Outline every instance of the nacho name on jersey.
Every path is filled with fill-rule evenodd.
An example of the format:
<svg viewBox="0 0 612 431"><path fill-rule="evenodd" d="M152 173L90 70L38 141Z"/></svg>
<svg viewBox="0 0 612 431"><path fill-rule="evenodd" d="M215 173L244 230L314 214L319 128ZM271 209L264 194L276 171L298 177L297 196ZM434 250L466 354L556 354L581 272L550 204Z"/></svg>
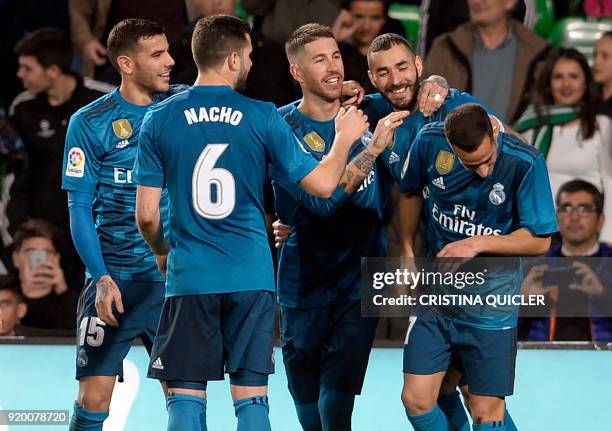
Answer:
<svg viewBox="0 0 612 431"><path fill-rule="evenodd" d="M184 110L184 114L189 125L202 122L217 122L226 123L235 126L239 124L243 116L242 112L229 107L224 107L213 106L206 108L208 107L191 108Z"/></svg>

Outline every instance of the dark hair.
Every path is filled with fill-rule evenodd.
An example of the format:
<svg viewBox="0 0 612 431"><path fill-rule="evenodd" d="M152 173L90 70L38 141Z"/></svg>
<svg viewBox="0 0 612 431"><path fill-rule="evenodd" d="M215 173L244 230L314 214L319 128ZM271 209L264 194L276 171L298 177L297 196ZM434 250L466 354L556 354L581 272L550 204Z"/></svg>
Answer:
<svg viewBox="0 0 612 431"><path fill-rule="evenodd" d="M379 2L383 4L383 9L385 17L389 18L388 17L388 13L390 6L390 1L388 0L345 0L342 5L343 8L349 10L353 3L359 1L366 1L375 2L373 1Z"/></svg>
<svg viewBox="0 0 612 431"><path fill-rule="evenodd" d="M407 39L402 36L395 33L385 33L376 37L372 42L368 50L368 56L372 53L382 51L386 51L397 45L402 45L406 47L413 55L416 55L415 51Z"/></svg>
<svg viewBox="0 0 612 431"><path fill-rule="evenodd" d="M14 236L14 248L17 252L22 246L24 241L28 239L42 237L51 241L57 252L58 248L58 230L51 224L45 220L37 219L31 219L21 224Z"/></svg>
<svg viewBox="0 0 612 431"><path fill-rule="evenodd" d="M489 116L483 107L474 103L466 103L455 108L448 114L444 123L444 128L445 134L448 140L453 146L457 147L466 152L470 153L476 150L481 144L484 137L487 136L493 140L493 130Z"/></svg>
<svg viewBox="0 0 612 431"><path fill-rule="evenodd" d="M9 274L4 275L0 275L0 291L8 291L13 293L17 298L18 302L24 302L24 298L19 279L15 275Z"/></svg>
<svg viewBox="0 0 612 431"><path fill-rule="evenodd" d="M17 56L31 56L36 58L43 68L48 69L55 64L63 73L67 74L71 72L71 67L73 56L73 48L71 43L67 36L59 29L55 28L41 28L23 37L15 46L14 51Z"/></svg>
<svg viewBox="0 0 612 431"><path fill-rule="evenodd" d="M223 64L225 60L231 53L236 52L241 55L247 40L246 36L251 32L247 22L239 18L229 15L220 14L199 19L196 24L193 32L191 45L193 54L194 61L200 70L204 70L217 67Z"/></svg>
<svg viewBox="0 0 612 431"><path fill-rule="evenodd" d="M565 59L574 61L578 63L584 75L586 87L581 103L580 110L580 131L583 139L591 138L597 129L596 118L597 110L598 106L597 102L598 98L596 85L593 78L591 69L586 58L580 52L573 48L564 48L561 47L551 50L547 57L543 68L536 83L536 94L538 100L536 104L536 112L543 124L544 109L542 105L554 105L554 102L550 83L552 78L553 70L557 62L561 59Z"/></svg>
<svg viewBox="0 0 612 431"><path fill-rule="evenodd" d="M601 35L600 39L606 37L612 38L612 31L607 31Z"/></svg>
<svg viewBox="0 0 612 431"><path fill-rule="evenodd" d="M159 24L149 20L133 18L125 19L117 23L110 31L107 41L107 56L114 67L119 70L116 60L119 56L124 54L128 51L136 51L138 48L138 42L142 39L146 39L158 35L164 34L164 28Z"/></svg>
<svg viewBox="0 0 612 431"><path fill-rule="evenodd" d="M580 179L575 179L562 184L557 193L555 200L557 206L559 206L561 202L561 193L575 193L580 191L584 191L592 196L595 206L596 211L599 215L603 212L604 202L604 194L595 186L591 183Z"/></svg>
<svg viewBox="0 0 612 431"><path fill-rule="evenodd" d="M333 32L331 31L330 27L315 23L309 23L301 26L296 29L287 40L285 44L285 50L289 61L293 63L297 54L302 50L305 45L321 38L334 38Z"/></svg>

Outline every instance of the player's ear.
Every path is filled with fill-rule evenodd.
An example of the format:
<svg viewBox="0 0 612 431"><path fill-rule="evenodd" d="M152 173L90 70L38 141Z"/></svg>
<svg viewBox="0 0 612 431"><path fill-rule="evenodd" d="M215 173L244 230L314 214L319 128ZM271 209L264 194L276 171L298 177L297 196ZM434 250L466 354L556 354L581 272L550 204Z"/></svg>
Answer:
<svg viewBox="0 0 612 431"><path fill-rule="evenodd" d="M602 213L600 214L599 214L597 222L597 232L599 232L600 233L605 223L605 215L606 214Z"/></svg>
<svg viewBox="0 0 612 431"><path fill-rule="evenodd" d="M229 70L233 72L240 71L241 60L240 55L236 52L231 52L227 59L227 62Z"/></svg>
<svg viewBox="0 0 612 431"><path fill-rule="evenodd" d="M420 56L416 55L415 58L415 65L417 72L418 77L422 76L423 70L423 65L422 60Z"/></svg>
<svg viewBox="0 0 612 431"><path fill-rule="evenodd" d="M20 267L19 251L18 250L14 250L12 253L12 260L13 264L16 269L19 269Z"/></svg>
<svg viewBox="0 0 612 431"><path fill-rule="evenodd" d="M296 64L291 64L289 69L293 79L300 83L304 82L302 73L298 65Z"/></svg>
<svg viewBox="0 0 612 431"><path fill-rule="evenodd" d="M367 75L368 73L368 77L372 85L376 88L377 88L373 73L368 68Z"/></svg>
<svg viewBox="0 0 612 431"><path fill-rule="evenodd" d="M116 60L117 65L121 73L124 73L128 75L132 75L134 71L134 63L131 58L126 55L119 55Z"/></svg>

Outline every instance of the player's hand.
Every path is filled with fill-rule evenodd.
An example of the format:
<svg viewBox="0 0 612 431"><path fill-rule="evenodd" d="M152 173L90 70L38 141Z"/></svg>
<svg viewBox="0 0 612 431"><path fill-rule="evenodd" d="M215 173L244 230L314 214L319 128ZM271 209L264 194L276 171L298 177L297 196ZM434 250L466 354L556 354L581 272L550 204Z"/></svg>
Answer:
<svg viewBox="0 0 612 431"><path fill-rule="evenodd" d="M335 20L331 28L335 39L338 42L344 41L352 36L356 29L356 23L351 12L343 8L338 15Z"/></svg>
<svg viewBox="0 0 612 431"><path fill-rule="evenodd" d="M529 272L525 277L522 283L521 288L521 294L526 295L548 295L549 292L554 289L557 289L557 286L545 286L542 282L542 277L547 273L549 269L549 265L545 264L537 265L531 268Z"/></svg>
<svg viewBox="0 0 612 431"><path fill-rule="evenodd" d="M279 219L272 223L274 238L275 244L275 248L280 248L283 242L287 241L292 231L291 226L283 224Z"/></svg>
<svg viewBox="0 0 612 431"><path fill-rule="evenodd" d="M441 107L449 91L448 86L445 79L441 77L433 76L422 82L417 98L419 109L425 117L429 117L431 115Z"/></svg>
<svg viewBox="0 0 612 431"><path fill-rule="evenodd" d="M602 283L597 276L588 265L583 262L575 261L571 265L576 268L575 274L582 277L582 281L579 283L575 283L569 284L568 288L575 290L579 290L587 294L594 296L600 296L604 290Z"/></svg>
<svg viewBox="0 0 612 431"><path fill-rule="evenodd" d="M367 120L367 116L360 110L353 106L348 108L341 107L335 119L335 132L337 137L341 137L344 143L349 146L362 137L369 127L369 124Z"/></svg>
<svg viewBox="0 0 612 431"><path fill-rule="evenodd" d="M396 111L379 120L375 129L371 143L368 147L374 154L378 155L384 151L384 149L392 144L394 137L395 129L401 125L403 121L410 113L409 111Z"/></svg>
<svg viewBox="0 0 612 431"><path fill-rule="evenodd" d="M167 274L167 258L168 254L164 254L162 255L155 255L156 262L158 269L162 274L165 278Z"/></svg>
<svg viewBox="0 0 612 431"><path fill-rule="evenodd" d="M107 50L97 39L93 39L86 43L83 48L83 58L87 61L92 63L97 66L102 65L106 63L106 58Z"/></svg>
<svg viewBox="0 0 612 431"><path fill-rule="evenodd" d="M443 272L456 272L462 264L471 258L474 257L480 253L478 246L477 237L471 237L465 239L453 242L446 245L436 256L439 258L446 258L439 261L437 261L439 269Z"/></svg>
<svg viewBox="0 0 612 431"><path fill-rule="evenodd" d="M342 105L343 107L358 106L362 102L365 96L365 89L357 82L353 80L343 81L341 95Z"/></svg>
<svg viewBox="0 0 612 431"><path fill-rule="evenodd" d="M113 303L119 313L124 313L124 308L122 302L122 295L117 285L109 275L103 275L96 283L96 288L95 307L99 318L106 323L114 327L118 327L119 324L113 313Z"/></svg>

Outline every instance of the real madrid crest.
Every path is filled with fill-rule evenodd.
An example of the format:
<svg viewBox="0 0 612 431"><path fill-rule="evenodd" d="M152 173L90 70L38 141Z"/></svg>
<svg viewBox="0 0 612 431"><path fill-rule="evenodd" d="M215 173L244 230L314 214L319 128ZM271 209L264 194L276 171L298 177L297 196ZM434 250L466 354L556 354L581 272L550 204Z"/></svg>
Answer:
<svg viewBox="0 0 612 431"><path fill-rule="evenodd" d="M493 185L492 189L489 194L489 201L494 205L499 205L503 203L505 201L506 197L504 190L504 186L500 183L497 183Z"/></svg>
<svg viewBox="0 0 612 431"><path fill-rule="evenodd" d="M314 130L306 135L303 138L307 145L314 151L319 152L323 152L325 149L325 142L321 136Z"/></svg>
<svg viewBox="0 0 612 431"><path fill-rule="evenodd" d="M454 165L455 155L447 151L441 150L436 157L435 166L440 175L444 175L450 172Z"/></svg>
<svg viewBox="0 0 612 431"><path fill-rule="evenodd" d="M112 127L114 132L116 136L122 139L127 139L132 135L133 130L131 125L127 119L120 119L112 122Z"/></svg>

